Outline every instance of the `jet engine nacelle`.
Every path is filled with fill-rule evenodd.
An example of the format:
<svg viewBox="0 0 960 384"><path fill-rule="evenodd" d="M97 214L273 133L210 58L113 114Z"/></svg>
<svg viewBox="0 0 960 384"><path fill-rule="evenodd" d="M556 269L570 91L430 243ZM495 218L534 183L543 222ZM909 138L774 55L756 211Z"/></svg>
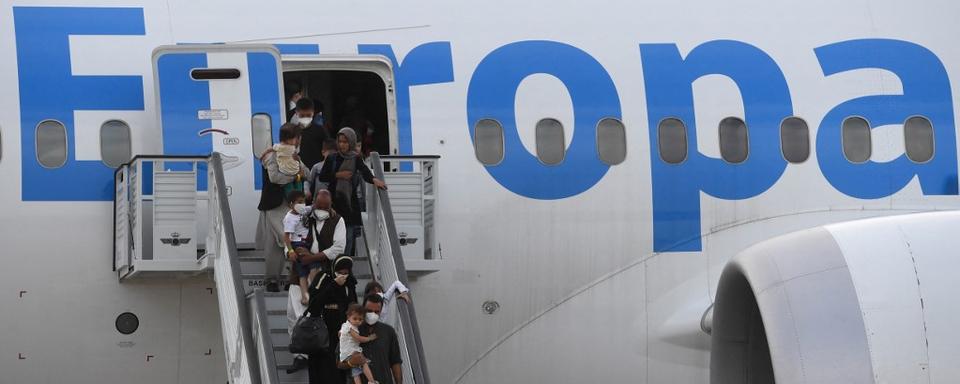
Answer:
<svg viewBox="0 0 960 384"><path fill-rule="evenodd" d="M712 322L711 384L776 383L780 384L875 383L946 383L960 375L960 334L955 330L960 322L960 303L955 296L960 286L953 274L960 265L960 212L937 212L864 220L824 226L768 240L750 248L733 258L725 268L719 281Z"/></svg>

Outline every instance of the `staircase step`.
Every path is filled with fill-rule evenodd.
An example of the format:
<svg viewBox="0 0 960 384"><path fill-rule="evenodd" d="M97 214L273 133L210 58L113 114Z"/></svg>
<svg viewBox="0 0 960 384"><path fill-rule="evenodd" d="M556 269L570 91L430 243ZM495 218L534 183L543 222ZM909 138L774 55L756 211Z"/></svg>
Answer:
<svg viewBox="0 0 960 384"><path fill-rule="evenodd" d="M288 326L288 320L285 311L268 311L268 316L267 321L268 329L286 329ZM279 314L272 314L269 312L276 312Z"/></svg>
<svg viewBox="0 0 960 384"><path fill-rule="evenodd" d="M286 329L277 329L281 332L275 333L271 329L270 336L271 340L274 346L284 346L290 344L290 337Z"/></svg>

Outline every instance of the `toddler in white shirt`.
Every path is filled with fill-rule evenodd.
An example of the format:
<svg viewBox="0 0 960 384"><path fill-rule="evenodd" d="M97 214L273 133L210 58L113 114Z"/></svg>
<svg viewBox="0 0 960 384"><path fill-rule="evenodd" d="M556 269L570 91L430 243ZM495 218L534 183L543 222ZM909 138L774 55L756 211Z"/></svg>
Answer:
<svg viewBox="0 0 960 384"><path fill-rule="evenodd" d="M349 306L346 313L347 317L347 321L343 324L339 332L339 343L340 353L339 360L349 365L349 361L350 357L356 354L362 354L362 349L359 343L366 343L376 339L376 334L372 334L368 337L360 336L358 327L363 321L365 314L365 309L358 304L353 303ZM362 367L352 367L351 371L351 375L355 384L361 384L361 380L360 375L363 374L367 378L367 382L371 384L377 384L369 367L369 360L365 360Z"/></svg>

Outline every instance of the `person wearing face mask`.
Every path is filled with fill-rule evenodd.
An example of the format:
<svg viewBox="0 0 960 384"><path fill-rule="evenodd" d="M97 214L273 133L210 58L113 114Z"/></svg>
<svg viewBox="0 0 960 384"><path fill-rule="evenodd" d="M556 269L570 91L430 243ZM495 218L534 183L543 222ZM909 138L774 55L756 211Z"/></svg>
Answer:
<svg viewBox="0 0 960 384"><path fill-rule="evenodd" d="M298 100L296 110L291 121L301 127L300 157L307 169L311 169L315 165L323 159L322 150L323 143L330 136L323 125L322 112L322 108L316 108L315 104L311 99L303 97Z"/></svg>
<svg viewBox="0 0 960 384"><path fill-rule="evenodd" d="M330 269L318 275L310 284L309 293L311 297L308 308L311 314L322 314L324 322L329 333L330 344L328 353L310 355L308 359L310 383L343 383L346 378L345 372L337 368L337 357L338 331L346 319L346 310L348 305L357 301L356 287L357 281L351 272L353 261L349 256L340 256L333 261Z"/></svg>
<svg viewBox="0 0 960 384"><path fill-rule="evenodd" d="M380 317L380 321L392 326L396 325L392 321L392 314L396 311L394 302L394 298L398 298L410 304L409 290L404 284L399 281L394 281L386 291L378 281L370 281L364 288L363 298L372 294L379 295L383 300L383 308Z"/></svg>
<svg viewBox="0 0 960 384"><path fill-rule="evenodd" d="M292 336L292 331L296 322L305 311L306 305L301 302L302 294L306 291L307 283L298 278L300 266L304 264L316 264L321 267L321 271L328 270L332 261L343 252L345 241L345 225L342 219L331 207L331 199L328 190L320 190L310 208L311 212L307 217L307 225L310 241L308 247L299 247L295 249L297 253L297 261L291 262L291 272L288 290L287 317L288 321L288 331ZM292 365L286 373L293 373L307 367L308 363L307 355L295 354ZM314 277L307 281L313 281Z"/></svg>
<svg viewBox="0 0 960 384"><path fill-rule="evenodd" d="M364 297L364 306L367 310L365 321L359 328L360 335L366 337L376 334L376 339L362 345L363 352L366 358L371 361L370 368L375 379L380 384L402 384L403 380L401 352L395 329L389 325L382 322L380 317L383 310L383 298L375 293Z"/></svg>
<svg viewBox="0 0 960 384"><path fill-rule="evenodd" d="M363 180L381 189L386 189L386 183L374 177L371 171L356 152L356 133L351 127L345 127L338 132L337 143L338 152L334 153L325 160L317 180L328 185L328 189L334 194L333 204L335 209L344 217L347 227L347 242L345 254L353 256L355 247L355 239L361 228L361 206L356 191L360 186L359 180Z"/></svg>
<svg viewBox="0 0 960 384"><path fill-rule="evenodd" d="M297 262L297 266L290 271L297 271L300 286L306 286L308 281L316 276L322 264L318 261L307 262L300 259L296 249L306 249L311 241L310 231L305 224L313 209L305 204L305 194L301 191L293 191L288 194L288 203L291 209L284 218L284 231L285 253L291 262ZM300 300L302 305L307 305L309 301L309 294L301 289L301 296Z"/></svg>

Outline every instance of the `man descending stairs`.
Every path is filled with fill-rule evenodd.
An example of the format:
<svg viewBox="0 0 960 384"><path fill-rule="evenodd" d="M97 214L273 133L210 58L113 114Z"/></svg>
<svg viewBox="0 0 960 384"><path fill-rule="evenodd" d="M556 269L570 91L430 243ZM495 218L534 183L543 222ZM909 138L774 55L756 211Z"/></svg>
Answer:
<svg viewBox="0 0 960 384"><path fill-rule="evenodd" d="M269 334L276 363L276 370L280 383L289 384L305 384L309 381L305 366L301 369L294 371L294 356L288 351L290 342L288 312L289 292L281 288L281 292L263 292ZM265 260L262 252L254 250L240 250L241 275L248 301L254 298L254 290L263 289L264 283ZM353 273L358 282L358 290L362 290L372 278L370 268L369 257L354 257ZM288 262L283 274L283 281L288 281L290 268ZM294 299L299 301L299 295L295 295ZM362 245L362 239L358 239L358 243ZM293 371L288 375L287 370Z"/></svg>

